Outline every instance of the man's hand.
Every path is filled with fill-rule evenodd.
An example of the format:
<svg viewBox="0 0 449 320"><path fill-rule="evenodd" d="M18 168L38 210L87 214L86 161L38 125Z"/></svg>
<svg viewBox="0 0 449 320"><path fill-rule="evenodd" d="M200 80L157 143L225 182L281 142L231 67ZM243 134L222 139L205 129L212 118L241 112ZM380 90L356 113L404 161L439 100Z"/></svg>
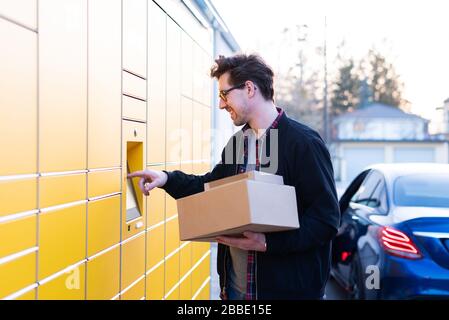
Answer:
<svg viewBox="0 0 449 320"><path fill-rule="evenodd" d="M157 187L163 187L167 181L168 177L166 173L162 171L160 171L145 169L147 170L133 172L127 175L128 178L140 177L139 186L142 192L147 196L149 196L149 192L153 189Z"/></svg>
<svg viewBox="0 0 449 320"><path fill-rule="evenodd" d="M267 251L266 246L266 236L262 233L256 233L248 231L243 233L244 237L242 238L237 238L224 236L220 236L216 238L217 242L226 245L239 248L243 250L251 250L263 252Z"/></svg>

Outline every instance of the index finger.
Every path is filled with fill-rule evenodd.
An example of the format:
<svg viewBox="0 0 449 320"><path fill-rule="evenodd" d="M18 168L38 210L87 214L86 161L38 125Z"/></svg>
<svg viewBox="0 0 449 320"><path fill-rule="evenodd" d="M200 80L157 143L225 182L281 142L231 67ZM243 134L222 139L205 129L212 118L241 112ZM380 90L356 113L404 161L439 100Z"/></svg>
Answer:
<svg viewBox="0 0 449 320"><path fill-rule="evenodd" d="M145 176L144 171L134 171L136 172L129 173L127 176L127 178L139 177L143 177Z"/></svg>

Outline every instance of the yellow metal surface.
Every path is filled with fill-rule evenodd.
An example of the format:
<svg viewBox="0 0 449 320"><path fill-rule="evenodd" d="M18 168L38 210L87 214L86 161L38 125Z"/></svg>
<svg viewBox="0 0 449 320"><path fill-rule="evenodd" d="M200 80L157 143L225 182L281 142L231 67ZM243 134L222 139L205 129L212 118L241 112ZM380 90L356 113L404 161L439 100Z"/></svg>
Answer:
<svg viewBox="0 0 449 320"><path fill-rule="evenodd" d="M120 246L104 253L90 261L87 262L87 294L86 299L93 300L107 300L111 299L119 293L119 288L120 280L119 282L120 270Z"/></svg>
<svg viewBox="0 0 449 320"><path fill-rule="evenodd" d="M86 174L69 174L71 175L55 176L47 176L39 178L39 203L41 208L44 208L76 201L85 200L86 198Z"/></svg>
<svg viewBox="0 0 449 320"><path fill-rule="evenodd" d="M165 281L164 274L165 270L165 266L166 265L162 264L146 276L146 300L162 300L164 296L164 285Z"/></svg>
<svg viewBox="0 0 449 320"><path fill-rule="evenodd" d="M145 297L145 277L135 284L124 293L121 294L121 300L139 300Z"/></svg>
<svg viewBox="0 0 449 320"><path fill-rule="evenodd" d="M0 264L0 277L1 281L0 292L0 299L5 297L18 291L36 282L36 253L34 252L29 254L8 262Z"/></svg>
<svg viewBox="0 0 449 320"><path fill-rule="evenodd" d="M40 249L39 258L39 272L38 279L41 280L63 269L80 261L86 257L86 205L82 204L71 207L45 213L40 215L39 228L39 245Z"/></svg>
<svg viewBox="0 0 449 320"><path fill-rule="evenodd" d="M0 223L0 258L6 256L19 252L32 247L36 246L37 217L35 214L34 215L6 222Z"/></svg>
<svg viewBox="0 0 449 320"><path fill-rule="evenodd" d="M146 253L147 261L146 266L147 270L149 270L159 263L164 259L164 248L163 244L165 240L165 226L163 225L158 226L158 227L147 232L146 249Z"/></svg>
<svg viewBox="0 0 449 320"><path fill-rule="evenodd" d="M88 197L90 198L110 194L117 192L120 192L121 174L121 169L117 169L113 170L103 171L88 172Z"/></svg>
<svg viewBox="0 0 449 320"><path fill-rule="evenodd" d="M189 300L192 298L192 294L191 290L192 286L191 279L191 275L188 275L180 285L179 288L179 299L184 300Z"/></svg>
<svg viewBox="0 0 449 320"><path fill-rule="evenodd" d="M0 149L3 153L0 169L0 176L35 173L37 169L37 34L0 18L0 38L3 43L0 52ZM11 8L11 14L19 12L15 1L9 1L7 8Z"/></svg>
<svg viewBox="0 0 449 320"><path fill-rule="evenodd" d="M89 66L88 77L88 168L96 168L115 167L120 166L120 152L121 145L120 141L121 111L121 0L97 0L88 2L89 9L88 52Z"/></svg>
<svg viewBox="0 0 449 320"><path fill-rule="evenodd" d="M47 0L39 2L38 10L39 14L39 163L41 172L56 172L85 169L86 165L87 139L87 1L73 1Z"/></svg>
<svg viewBox="0 0 449 320"><path fill-rule="evenodd" d="M121 212L120 207L120 196L116 196L93 201L88 203L88 255L89 257L116 244L120 241L120 216Z"/></svg>
<svg viewBox="0 0 449 320"><path fill-rule="evenodd" d="M179 237L179 225L178 218L176 218L167 222L166 223L165 245L165 249L166 255L168 255L178 248L180 244Z"/></svg>
<svg viewBox="0 0 449 320"><path fill-rule="evenodd" d="M11 214L37 209L37 178L32 178L30 179L23 179L11 181L0 181L0 217L5 216Z"/></svg>
<svg viewBox="0 0 449 320"><path fill-rule="evenodd" d="M122 245L122 252L121 287L122 289L126 288L130 285L145 273L145 234L143 234Z"/></svg>
<svg viewBox="0 0 449 320"><path fill-rule="evenodd" d="M85 263L84 263L46 283L39 286L38 289L38 300L85 300Z"/></svg>
<svg viewBox="0 0 449 320"><path fill-rule="evenodd" d="M165 295L167 295L174 287L180 280L179 273L179 253L176 253L166 260L165 267ZM179 285L167 298L168 300L179 299Z"/></svg>
<svg viewBox="0 0 449 320"><path fill-rule="evenodd" d="M147 198L147 227L150 227L165 220L165 204L166 194L164 190L159 188L156 188L151 191L149 196ZM146 169L161 171L165 169L165 166L151 166Z"/></svg>
<svg viewBox="0 0 449 320"><path fill-rule="evenodd" d="M36 293L37 289L32 289L31 291L27 292L20 296L15 299L16 300L36 300L37 295Z"/></svg>
<svg viewBox="0 0 449 320"><path fill-rule="evenodd" d="M192 266L192 244L191 242L186 245L180 250L180 275L181 279L191 268ZM185 243L181 242L181 245Z"/></svg>

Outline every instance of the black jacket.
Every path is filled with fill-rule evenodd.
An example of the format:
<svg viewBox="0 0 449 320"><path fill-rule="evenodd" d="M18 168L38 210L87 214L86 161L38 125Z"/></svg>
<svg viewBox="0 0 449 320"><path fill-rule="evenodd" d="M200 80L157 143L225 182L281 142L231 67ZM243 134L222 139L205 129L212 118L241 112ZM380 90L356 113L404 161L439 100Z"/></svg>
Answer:
<svg viewBox="0 0 449 320"><path fill-rule="evenodd" d="M267 252L256 252L256 299L320 299L324 294L325 286L330 273L331 242L337 231L340 219L340 214L333 176L333 170L328 150L319 135L313 130L287 117L285 111L279 122L278 131L279 150L276 174L283 176L285 185L295 186L296 192L300 228L295 230L271 233L266 233ZM222 160L208 173L200 176L187 174L180 171L168 172L168 180L163 189L176 199L204 191L204 183L237 174L237 164L243 158L242 135L235 134L228 142L222 153ZM229 247L219 244L217 256L217 270L220 277L220 286L222 290L225 285L230 266ZM270 150L270 139L273 135L269 134L267 141L267 150ZM263 168L268 166L261 165L261 171L269 171ZM233 149L234 153L228 153L224 151ZM262 157L261 163L269 162Z"/></svg>

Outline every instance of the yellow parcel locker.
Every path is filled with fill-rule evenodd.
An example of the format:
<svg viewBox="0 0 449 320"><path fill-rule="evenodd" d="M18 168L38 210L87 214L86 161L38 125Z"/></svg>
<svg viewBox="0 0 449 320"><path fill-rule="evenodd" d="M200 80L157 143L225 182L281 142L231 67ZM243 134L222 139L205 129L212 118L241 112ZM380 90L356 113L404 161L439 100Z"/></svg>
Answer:
<svg viewBox="0 0 449 320"><path fill-rule="evenodd" d="M147 100L146 93L146 86L147 88L146 80L133 74L123 70L122 81L123 85L122 86L122 93L129 96L145 101ZM126 117L127 109L125 108L130 106L124 104L123 109L124 112L122 117ZM146 115L143 120L144 122L146 119Z"/></svg>
<svg viewBox="0 0 449 320"><path fill-rule="evenodd" d="M18 219L0 223L0 258L19 252L32 247L36 247L36 243L37 219L36 214L32 214L34 215Z"/></svg>
<svg viewBox="0 0 449 320"><path fill-rule="evenodd" d="M98 256L87 262L87 300L108 300L113 298L119 293L120 287L120 247L118 246Z"/></svg>
<svg viewBox="0 0 449 320"><path fill-rule="evenodd" d="M144 233L131 240L122 244L122 253L121 262L122 266L121 285L121 289L122 291L129 286L141 276L145 274L145 235Z"/></svg>
<svg viewBox="0 0 449 320"><path fill-rule="evenodd" d="M30 179L24 179L8 181L0 181L0 217L5 216L11 214L18 213L26 211L37 210L37 178L32 178Z"/></svg>
<svg viewBox="0 0 449 320"><path fill-rule="evenodd" d="M39 166L41 172L58 172L86 169L87 135L87 25L87 1L70 1L48 0L39 2L38 10L39 18L39 142Z"/></svg>
<svg viewBox="0 0 449 320"><path fill-rule="evenodd" d="M192 266L192 244L193 243L189 242L180 250L180 277L182 278L183 276L189 272ZM182 245L186 242L181 242L181 246Z"/></svg>
<svg viewBox="0 0 449 320"><path fill-rule="evenodd" d="M165 229L163 224L157 227L148 231L147 234L146 253L147 261L146 265L147 271L151 269L159 263L164 260L164 249Z"/></svg>
<svg viewBox="0 0 449 320"><path fill-rule="evenodd" d="M181 128L182 132L181 139L181 161L189 161L193 160L193 146L192 142L193 136L193 104L192 100L182 97L181 114Z"/></svg>
<svg viewBox="0 0 449 320"><path fill-rule="evenodd" d="M121 294L121 300L142 300L142 298L145 298L145 278L143 278L130 288L126 292Z"/></svg>
<svg viewBox="0 0 449 320"><path fill-rule="evenodd" d="M37 289L35 288L31 290L16 298L15 300L36 300L37 294Z"/></svg>
<svg viewBox="0 0 449 320"><path fill-rule="evenodd" d="M179 286L177 285L180 279L179 274L179 252L174 254L168 258L165 263L165 291L166 299L171 300L175 300L179 299ZM177 287L174 289L175 285Z"/></svg>
<svg viewBox="0 0 449 320"><path fill-rule="evenodd" d="M36 282L36 251L11 261L0 264L0 277L1 281L0 292L0 299L5 297L29 286Z"/></svg>
<svg viewBox="0 0 449 320"><path fill-rule="evenodd" d="M180 244L179 235L179 224L177 216L176 218L166 222L166 230L165 245L166 255L167 255L171 254L174 250L178 249Z"/></svg>
<svg viewBox="0 0 449 320"><path fill-rule="evenodd" d="M0 103L0 148L2 155L0 170L0 176L6 175L35 173L37 169L37 34L3 19L0 19L0 38L2 42L2 47L0 51L0 82L1 86ZM7 5L17 8L13 0ZM0 13L5 9L0 8Z"/></svg>
<svg viewBox="0 0 449 320"><path fill-rule="evenodd" d="M68 271L49 281L42 284L38 288L38 300L85 300L85 263L83 263Z"/></svg>
<svg viewBox="0 0 449 320"><path fill-rule="evenodd" d="M89 257L120 242L120 196L114 196L94 201L89 201L88 206L88 255Z"/></svg>
<svg viewBox="0 0 449 320"><path fill-rule="evenodd" d="M88 75L88 168L120 167L121 135L120 131L121 123L121 67L121 29L121 0L97 0L88 2L89 17L88 26L88 60L89 64Z"/></svg>
<svg viewBox="0 0 449 320"><path fill-rule="evenodd" d="M181 40L181 45L182 55L181 68L182 80L181 84L182 94L187 97L191 99L193 98L193 41L191 37L186 33L182 31Z"/></svg>
<svg viewBox="0 0 449 320"><path fill-rule="evenodd" d="M91 198L110 194L122 191L120 186L121 180L121 169L116 169L114 170L96 171L88 173L88 197Z"/></svg>
<svg viewBox="0 0 449 320"><path fill-rule="evenodd" d="M164 297L164 286L165 280L164 276L165 270L165 264L163 263L146 275L146 300L162 300Z"/></svg>
<svg viewBox="0 0 449 320"><path fill-rule="evenodd" d="M192 291L191 293L192 288L191 279L191 275L188 275L181 283L179 289L179 299L182 300L191 300L192 296Z"/></svg>
<svg viewBox="0 0 449 320"><path fill-rule="evenodd" d="M39 199L40 207L44 208L76 201L85 200L86 198L86 174L73 174L57 176L44 176L39 178Z"/></svg>
<svg viewBox="0 0 449 320"><path fill-rule="evenodd" d="M71 207L47 212L40 214L39 229L39 272L38 279L41 280L61 270L86 258L86 204L81 204Z"/></svg>
<svg viewBox="0 0 449 320"><path fill-rule="evenodd" d="M133 120L146 122L147 104L147 102L124 95L122 96L123 106L123 118ZM144 84L144 90L146 90L146 81ZM146 97L146 92L145 95Z"/></svg>
<svg viewBox="0 0 449 320"><path fill-rule="evenodd" d="M207 258L202 261L192 273L192 293L193 295L198 292L198 291L201 287L208 277L210 277L210 256L207 257Z"/></svg>

